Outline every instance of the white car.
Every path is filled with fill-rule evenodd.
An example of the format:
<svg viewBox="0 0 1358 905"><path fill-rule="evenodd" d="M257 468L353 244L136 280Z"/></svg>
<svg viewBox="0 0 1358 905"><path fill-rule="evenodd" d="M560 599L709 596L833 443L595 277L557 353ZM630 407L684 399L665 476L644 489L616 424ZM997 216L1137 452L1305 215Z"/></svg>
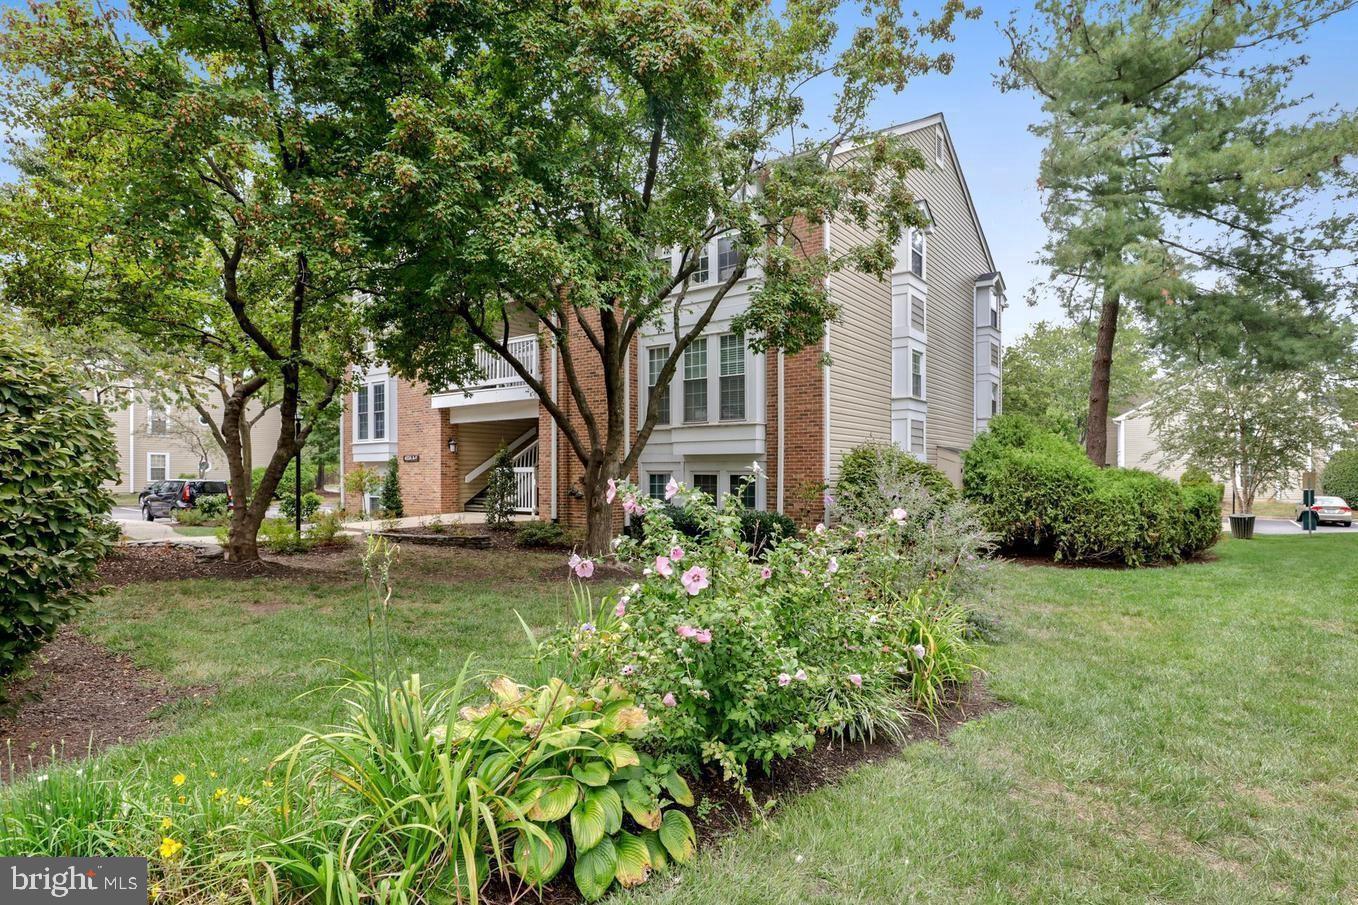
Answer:
<svg viewBox="0 0 1358 905"><path fill-rule="evenodd" d="M1329 522L1351 527L1353 519L1352 509L1344 499L1332 496L1321 496L1316 498L1315 504L1309 508L1317 515L1317 524L1323 524ZM1303 504L1298 503L1296 509L1296 519L1301 522L1302 514L1306 508Z"/></svg>

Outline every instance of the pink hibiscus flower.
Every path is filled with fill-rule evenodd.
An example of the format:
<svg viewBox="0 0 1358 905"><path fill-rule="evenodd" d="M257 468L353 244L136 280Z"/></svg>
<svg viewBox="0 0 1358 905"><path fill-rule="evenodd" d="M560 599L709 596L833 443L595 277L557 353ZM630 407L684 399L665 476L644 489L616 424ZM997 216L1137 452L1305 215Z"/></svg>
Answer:
<svg viewBox="0 0 1358 905"><path fill-rule="evenodd" d="M687 639L691 639L696 637L698 633L697 629L691 626L685 625L676 626L676 633L681 637Z"/></svg>
<svg viewBox="0 0 1358 905"><path fill-rule="evenodd" d="M847 678L855 687L862 687L863 680L860 674L855 673L853 674L849 674Z"/></svg>
<svg viewBox="0 0 1358 905"><path fill-rule="evenodd" d="M712 640L712 632L708 629L701 629L696 632L694 639L701 644L710 644Z"/></svg>
<svg viewBox="0 0 1358 905"><path fill-rule="evenodd" d="M627 610L626 606L627 602L627 598L622 598L616 603L614 610L615 617L621 618L621 617L625 616Z"/></svg>
<svg viewBox="0 0 1358 905"><path fill-rule="evenodd" d="M772 577L772 572L771 567L765 566L761 568L760 576L762 580L767 580Z"/></svg>
<svg viewBox="0 0 1358 905"><path fill-rule="evenodd" d="M595 564L593 560L589 559L580 559L573 567L574 574L579 578L586 579L592 577L595 569Z"/></svg>
<svg viewBox="0 0 1358 905"><path fill-rule="evenodd" d="M907 518L908 514L904 508L896 507L891 514L891 518L899 525L904 525Z"/></svg>
<svg viewBox="0 0 1358 905"><path fill-rule="evenodd" d="M778 675L777 680L779 686L782 687L789 685L792 680L791 676L788 673L784 672Z"/></svg>
<svg viewBox="0 0 1358 905"><path fill-rule="evenodd" d="M669 502L679 491L679 486L672 476L665 486L664 499Z"/></svg>
<svg viewBox="0 0 1358 905"><path fill-rule="evenodd" d="M606 503L610 505L614 502L617 492L616 479L610 478L607 483L606 498Z"/></svg>
<svg viewBox="0 0 1358 905"><path fill-rule="evenodd" d="M685 552L681 546L674 546L670 552L670 559L676 563L683 559Z"/></svg>
<svg viewBox="0 0 1358 905"><path fill-rule="evenodd" d="M836 557L832 556L829 559L827 566L827 572L830 574L836 574L839 568L839 565Z"/></svg>
<svg viewBox="0 0 1358 905"><path fill-rule="evenodd" d="M654 563L654 569L657 574L667 578L673 575L673 567L670 559L664 556L658 556Z"/></svg>
<svg viewBox="0 0 1358 905"><path fill-rule="evenodd" d="M671 708L677 706L677 701L673 693L667 692L665 696L661 699L665 707Z"/></svg>
<svg viewBox="0 0 1358 905"><path fill-rule="evenodd" d="M695 596L709 586L708 575L707 571L700 566L695 566L681 575L681 582L690 596Z"/></svg>

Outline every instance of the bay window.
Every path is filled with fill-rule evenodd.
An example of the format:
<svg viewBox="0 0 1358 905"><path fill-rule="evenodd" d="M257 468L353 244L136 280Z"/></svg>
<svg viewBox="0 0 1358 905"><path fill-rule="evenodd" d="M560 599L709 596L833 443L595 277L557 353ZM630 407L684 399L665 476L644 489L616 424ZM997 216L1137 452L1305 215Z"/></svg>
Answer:
<svg viewBox="0 0 1358 905"><path fill-rule="evenodd" d="M706 337L699 337L684 351L683 418L684 422L704 422L708 420L707 341Z"/></svg>
<svg viewBox="0 0 1358 905"><path fill-rule="evenodd" d="M743 336L734 334L720 336L719 413L720 420L746 420L745 347Z"/></svg>

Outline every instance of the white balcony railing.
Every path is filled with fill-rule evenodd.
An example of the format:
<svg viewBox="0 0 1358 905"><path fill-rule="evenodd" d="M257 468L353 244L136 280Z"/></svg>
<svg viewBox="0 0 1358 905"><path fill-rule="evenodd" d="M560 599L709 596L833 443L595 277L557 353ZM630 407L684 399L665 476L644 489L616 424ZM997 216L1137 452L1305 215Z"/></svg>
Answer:
<svg viewBox="0 0 1358 905"><path fill-rule="evenodd" d="M461 389L467 392L524 385L526 382L507 360L486 348L478 347L475 354L476 363L483 376L465 385ZM540 377L538 338L533 335L510 338L508 345L510 354L527 368L534 378Z"/></svg>

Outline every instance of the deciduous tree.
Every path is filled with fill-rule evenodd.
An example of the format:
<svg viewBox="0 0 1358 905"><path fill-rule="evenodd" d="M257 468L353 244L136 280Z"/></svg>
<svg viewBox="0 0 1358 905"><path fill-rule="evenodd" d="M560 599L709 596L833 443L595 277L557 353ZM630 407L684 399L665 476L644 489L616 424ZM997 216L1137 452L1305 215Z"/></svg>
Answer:
<svg viewBox="0 0 1358 905"><path fill-rule="evenodd" d="M799 0L773 5L737 0L646 0L638 3L571 6L526 3L500 9L472 53L458 24L425 4L391 3L384 31L410 36L402 46L383 46L368 62L375 72L400 72L400 91L375 97L370 113L388 134L368 165L374 187L368 240L386 256L372 305L381 355L406 374L436 386L461 384L477 376L474 351L484 347L501 356L531 388L585 468L581 491L588 511L587 549L607 551L613 523L604 497L608 481L632 472L655 427L660 399L684 355L733 288L755 274L759 285L736 324L755 350L797 351L818 341L837 308L824 289L828 274L850 268L879 276L889 271L901 231L924 221L905 179L925 163L903 140L865 132L866 107L884 90L900 91L914 74L951 69L952 56L933 45L950 40L962 0L944 0L935 18L914 20L895 3L868 0L865 26L840 37L834 19L841 3ZM672 343L641 423L628 427L626 370L637 332L655 323L672 326ZM552 348L561 373L560 395L535 360L521 360L509 346L512 318L528 318ZM714 292L690 294L702 247L719 235L737 240ZM871 228L877 240L831 252L796 229L830 220ZM810 85L835 87L829 111L808 126L807 92ZM602 377L602 393L587 390L588 375ZM665 250L675 250L670 267L656 261Z"/></svg>

